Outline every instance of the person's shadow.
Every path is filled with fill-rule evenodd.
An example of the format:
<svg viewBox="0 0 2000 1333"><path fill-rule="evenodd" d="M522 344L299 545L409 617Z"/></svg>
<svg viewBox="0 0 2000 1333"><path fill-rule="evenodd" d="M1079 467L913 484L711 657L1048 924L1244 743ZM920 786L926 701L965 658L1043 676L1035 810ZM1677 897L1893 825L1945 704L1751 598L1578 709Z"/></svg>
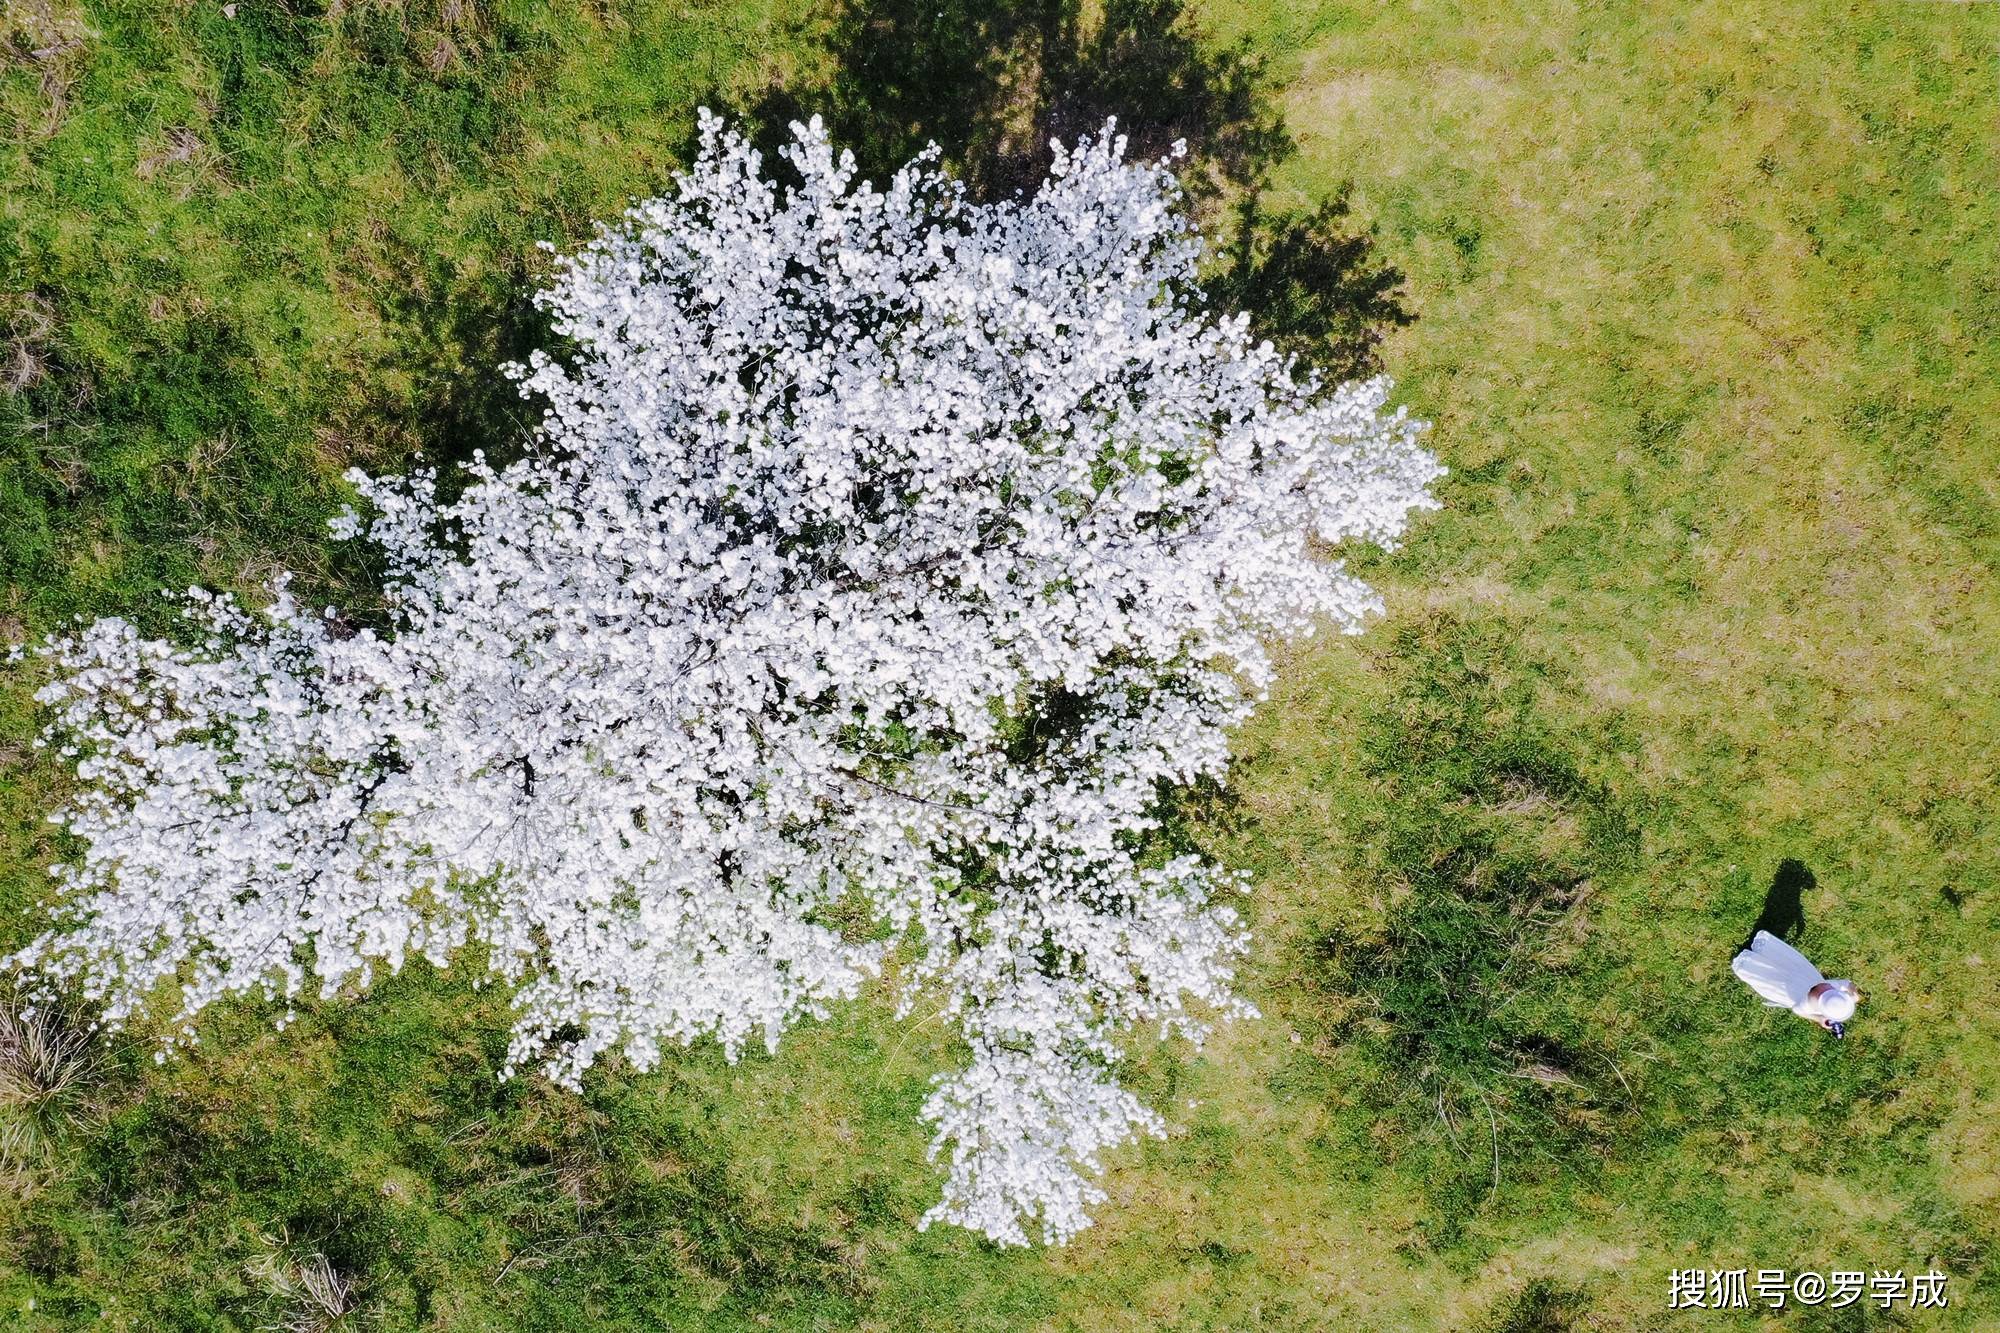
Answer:
<svg viewBox="0 0 2000 1333"><path fill-rule="evenodd" d="M1789 943L1796 944L1806 925L1801 896L1817 884L1814 875L1802 862L1788 857L1779 864L1766 894L1760 914L1740 948L1748 948L1758 932L1767 931Z"/></svg>

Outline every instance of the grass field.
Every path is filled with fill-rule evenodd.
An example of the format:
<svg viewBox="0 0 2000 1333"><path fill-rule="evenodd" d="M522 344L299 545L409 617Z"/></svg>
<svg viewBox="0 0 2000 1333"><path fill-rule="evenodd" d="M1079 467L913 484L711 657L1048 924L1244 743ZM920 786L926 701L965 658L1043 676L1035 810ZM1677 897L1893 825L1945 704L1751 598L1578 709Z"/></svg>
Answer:
<svg viewBox="0 0 2000 1333"><path fill-rule="evenodd" d="M19 1329L230 1329L283 1319L314 1254L352 1282L373 1327L444 1329L1607 1329L1750 1325L1763 1315L1667 1314L1670 1268L1946 1271L1949 1311L1791 1310L1773 1326L1820 1329L2000 1327L2000 452L2000 230L1994 219L2000 7L1921 3L1452 6L1215 0L1181 21L1230 78L1255 69L1296 144L1219 181L1298 214L1343 192L1416 314L1380 351L1453 473L1405 550L1368 562L1391 611L1366 637L1302 646L1246 737L1234 790L1196 810L1213 851L1254 871L1257 945L1244 986L1266 1017L1229 1028L1204 1052L1139 1050L1131 1077L1173 1120L1172 1138L1119 1156L1097 1227L1063 1251L1000 1252L962 1232L911 1229L934 1190L914 1109L950 1052L934 1024L859 1007L734 1067L699 1049L645 1079L605 1070L582 1097L494 1077L506 1042L502 1000L418 971L278 1032L250 1007L211 1014L198 1052L160 1068L119 1046L67 1104L0 1120L0 1324ZM831 97L854 118L908 113L908 97L852 50L902 33L936 56L930 78L984 71L1000 27L814 15L780 4L601 4L347 3L333 19L272 3L111 6L13 0L0 19L0 639L36 633L74 613L149 613L152 590L197 580L248 587L281 564L335 588L353 580L320 537L349 463L381 468L507 436L524 418L492 367L533 339L534 240L572 243L680 160L696 101ZM1727 968L1787 860L1810 955L1869 994L1845 1043L1755 1005ZM13 682L0 699L0 923L20 939L41 896L59 775L29 758L33 710Z"/></svg>

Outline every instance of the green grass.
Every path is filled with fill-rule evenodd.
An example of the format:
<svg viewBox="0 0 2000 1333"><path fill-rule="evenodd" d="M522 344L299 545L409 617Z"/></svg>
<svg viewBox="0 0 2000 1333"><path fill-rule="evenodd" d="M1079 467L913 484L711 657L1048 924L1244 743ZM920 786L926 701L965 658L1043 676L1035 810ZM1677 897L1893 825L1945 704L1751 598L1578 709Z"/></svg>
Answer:
<svg viewBox="0 0 2000 1333"><path fill-rule="evenodd" d="M607 1069L581 1098L495 1077L507 1019L500 999L418 971L279 1033L252 1007L211 1015L196 1053L161 1068L120 1047L74 1123L53 1127L27 1196L0 1198L0 1321L21 1328L249 1329L278 1314L259 1256L325 1252L389 1328L1490 1329L1663 1327L1670 1267L1947 1270L1954 1310L1910 1326L1983 1328L2000 1319L2000 871L1999 454L1994 7L1921 4L1479 6L1212 2L1205 24L1268 65L1299 152L1277 163L1266 197L1301 216L1345 189L1417 315L1382 351L1453 473L1405 550L1366 562L1391 611L1366 637L1294 648L1229 791L1196 811L1213 851L1254 871L1257 945L1244 985L1266 1017L1228 1028L1206 1052L1139 1051L1132 1077L1174 1122L1172 1138L1119 1155L1098 1226L1062 1252L1001 1253L959 1232L911 1229L934 1188L914 1110L949 1051L937 1025L858 1008L735 1067L699 1050L644 1079ZM758 4L596 6L355 4L334 24L276 5L76 8L23 2L8 10L0 155L0 373L0 625L11 638L77 613L147 613L154 589L196 580L249 585L276 563L351 583L319 536L342 470L504 443L521 419L492 366L534 340L535 239L572 243L631 194L662 188L701 96L751 97L791 67L813 68L822 26ZM1782 859L1811 868L1804 947L1869 994L1845 1043L1751 1003L1727 964ZM55 775L25 760L33 715L16 689L0 706L0 918L18 939L41 893ZM1789 1318L1799 1328L1898 1327L1849 1310Z"/></svg>

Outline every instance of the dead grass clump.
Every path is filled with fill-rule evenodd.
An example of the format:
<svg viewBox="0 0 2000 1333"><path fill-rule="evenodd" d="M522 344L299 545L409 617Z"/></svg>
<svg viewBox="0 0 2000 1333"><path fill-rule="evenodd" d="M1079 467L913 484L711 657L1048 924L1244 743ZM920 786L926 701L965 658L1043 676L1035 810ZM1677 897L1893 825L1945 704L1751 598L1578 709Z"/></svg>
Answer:
<svg viewBox="0 0 2000 1333"><path fill-rule="evenodd" d="M49 302L34 292L22 292L0 296L0 364L0 388L11 393L20 393L41 381L47 373L47 347L54 329L54 312Z"/></svg>
<svg viewBox="0 0 2000 1333"><path fill-rule="evenodd" d="M357 1281L339 1272L325 1255L316 1251L301 1259L292 1258L279 1243L271 1242L268 1248L245 1266L246 1275L258 1284L280 1309L275 1319L260 1326L267 1333L332 1333L360 1328L367 1317Z"/></svg>
<svg viewBox="0 0 2000 1333"><path fill-rule="evenodd" d="M46 139L60 127L68 107L68 92L80 76L87 42L94 34L84 21L79 7L46 0L10 0L0 7L0 64L24 67L36 72L41 115L32 121L21 118L16 133L30 139Z"/></svg>
<svg viewBox="0 0 2000 1333"><path fill-rule="evenodd" d="M36 1194L47 1182L49 1174L47 1167L48 1152L46 1139L32 1122L16 1117L0 1118L0 1191L24 1199Z"/></svg>
<svg viewBox="0 0 2000 1333"><path fill-rule="evenodd" d="M69 1116L102 1061L96 1034L87 1026L56 1010L10 1000L0 1003L0 1109L13 1110L45 1126L55 1118Z"/></svg>
<svg viewBox="0 0 2000 1333"><path fill-rule="evenodd" d="M223 156L208 144L192 129L184 125L170 127L146 142L134 169L139 179L150 182L168 172L166 179L179 181L175 196L182 201L191 198L202 181L227 185Z"/></svg>

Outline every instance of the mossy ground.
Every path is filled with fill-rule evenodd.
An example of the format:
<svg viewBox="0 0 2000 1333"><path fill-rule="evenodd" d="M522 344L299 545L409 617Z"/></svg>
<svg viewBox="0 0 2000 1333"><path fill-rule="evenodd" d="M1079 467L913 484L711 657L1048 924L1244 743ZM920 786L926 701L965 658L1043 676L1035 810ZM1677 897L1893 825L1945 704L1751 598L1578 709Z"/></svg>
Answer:
<svg viewBox="0 0 2000 1333"><path fill-rule="evenodd" d="M858 1008L733 1067L700 1050L643 1079L606 1069L583 1097L496 1078L505 1002L420 970L278 1033L251 1008L212 1014L197 1052L163 1067L122 1046L0 1210L0 1321L19 1328L249 1329L279 1314L259 1256L324 1252L384 1328L1665 1328L1669 1268L1944 1269L1954 1309L1888 1319L1869 1307L1786 1315L1802 1328L1988 1327L2000 1318L2000 851L2000 587L2000 289L1994 209L1996 8L1929 4L1379 5L1212 0L1203 47L1261 67L1297 146L1225 181L1299 217L1344 190L1416 314L1380 351L1453 472L1405 550L1366 562L1391 610L1365 637L1301 645L1247 736L1233 788L1195 811L1213 851L1252 870L1258 945L1244 984L1266 1017L1228 1028L1206 1052L1139 1051L1132 1077L1172 1118L1173 1137L1120 1155L1098 1226L1066 1250L1001 1253L960 1232L911 1228L934 1188L914 1110L949 1050L937 1024ZM663 189L702 97L743 107L821 91L853 122L924 127L905 78L1014 87L980 44L1063 31L1058 7L998 6L974 28L884 9L829 20L773 5L400 3L82 6L15 0L0 23L0 335L0 638L38 632L74 613L152 614L154 591L196 580L249 587L280 564L332 587L365 583L321 538L344 469L506 446L523 417L493 367L534 341L535 240L574 243L629 196ZM1803 946L1869 994L1845 1043L1754 1004L1727 970L1783 861L1805 869ZM13 685L0 708L0 916L18 939L42 894L56 775L29 758L32 711ZM1124 90L1230 105L1228 65L1218 78ZM902 33L931 58L869 63L854 54ZM1132 48L1103 44L1058 73L1129 68Z"/></svg>

